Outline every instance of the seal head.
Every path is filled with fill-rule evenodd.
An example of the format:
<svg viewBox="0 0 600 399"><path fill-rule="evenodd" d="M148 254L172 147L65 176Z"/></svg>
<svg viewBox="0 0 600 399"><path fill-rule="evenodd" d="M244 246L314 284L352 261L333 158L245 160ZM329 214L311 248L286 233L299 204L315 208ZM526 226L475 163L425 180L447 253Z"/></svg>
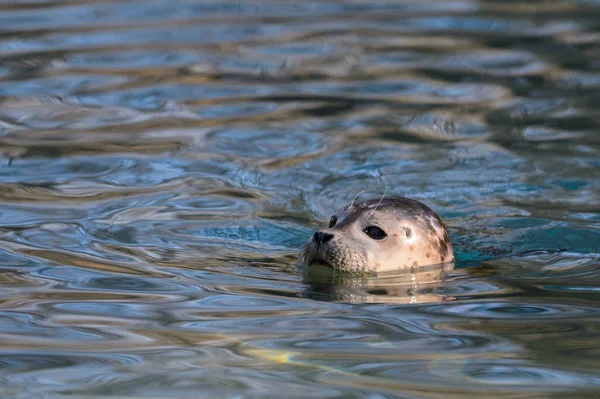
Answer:
<svg viewBox="0 0 600 399"><path fill-rule="evenodd" d="M320 264L328 266L337 271L349 273L371 274L408 268L446 263L454 259L451 243L446 229L439 217L427 206L415 200L402 197L390 197L382 199L370 199L345 206L332 216L327 227L315 232L302 249L299 258L299 262L311 266Z"/></svg>

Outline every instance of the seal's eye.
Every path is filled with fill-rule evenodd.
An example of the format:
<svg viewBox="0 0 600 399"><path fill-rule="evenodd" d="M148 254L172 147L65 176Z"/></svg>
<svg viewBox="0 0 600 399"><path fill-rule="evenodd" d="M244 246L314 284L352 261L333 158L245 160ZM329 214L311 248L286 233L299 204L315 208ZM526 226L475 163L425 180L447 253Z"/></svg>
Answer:
<svg viewBox="0 0 600 399"><path fill-rule="evenodd" d="M384 230L376 226L369 226L364 229L364 232L371 238L376 240L380 240L385 238L388 236L387 235Z"/></svg>
<svg viewBox="0 0 600 399"><path fill-rule="evenodd" d="M327 227L331 228L335 226L337 222L337 218L336 216L332 216L329 222L329 226Z"/></svg>

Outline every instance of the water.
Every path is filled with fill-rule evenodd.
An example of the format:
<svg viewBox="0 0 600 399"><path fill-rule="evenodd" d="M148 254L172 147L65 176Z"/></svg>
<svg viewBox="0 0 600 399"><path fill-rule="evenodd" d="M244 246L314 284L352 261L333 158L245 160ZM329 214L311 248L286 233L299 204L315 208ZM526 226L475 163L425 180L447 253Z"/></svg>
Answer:
<svg viewBox="0 0 600 399"><path fill-rule="evenodd" d="M598 113L600 81L600 4L596 1L494 1L490 0L416 1L134 1L0 1L0 396L8 398L197 398L201 397L438 398L593 398L600 393L600 118ZM458 258L453 270L425 270L377 278L305 279L295 266L296 254L310 233L362 190L362 199L386 193L419 199L437 211L449 227Z"/></svg>

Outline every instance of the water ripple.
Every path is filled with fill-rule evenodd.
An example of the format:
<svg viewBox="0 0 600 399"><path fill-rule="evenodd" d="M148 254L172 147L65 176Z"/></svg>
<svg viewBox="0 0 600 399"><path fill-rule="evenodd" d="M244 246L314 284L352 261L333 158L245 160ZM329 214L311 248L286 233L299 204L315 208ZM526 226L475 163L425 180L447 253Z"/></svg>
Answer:
<svg viewBox="0 0 600 399"><path fill-rule="evenodd" d="M425 397L588 398L599 389L597 329L599 317L600 142L598 138L598 1L553 1L503 2L488 0L247 2L141 0L131 4L109 0L70 2L46 0L35 2L0 2L0 292L0 396L13 398L64 397L212 397L372 397ZM339 208L358 196L405 195L422 201L437 211L449 227L457 262L445 269L404 271L389 276L316 278L295 268L299 246Z"/></svg>

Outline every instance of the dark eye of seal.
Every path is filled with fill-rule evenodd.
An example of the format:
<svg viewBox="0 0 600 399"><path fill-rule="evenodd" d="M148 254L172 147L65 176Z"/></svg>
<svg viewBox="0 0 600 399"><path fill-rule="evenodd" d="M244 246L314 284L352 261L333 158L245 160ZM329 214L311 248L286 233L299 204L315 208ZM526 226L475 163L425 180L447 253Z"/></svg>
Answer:
<svg viewBox="0 0 600 399"><path fill-rule="evenodd" d="M369 237L373 239L378 240L384 239L388 235L382 229L376 226L369 226L364 229L364 231Z"/></svg>
<svg viewBox="0 0 600 399"><path fill-rule="evenodd" d="M327 227L331 228L335 226L337 222L337 218L336 216L332 216L329 222L329 226Z"/></svg>

